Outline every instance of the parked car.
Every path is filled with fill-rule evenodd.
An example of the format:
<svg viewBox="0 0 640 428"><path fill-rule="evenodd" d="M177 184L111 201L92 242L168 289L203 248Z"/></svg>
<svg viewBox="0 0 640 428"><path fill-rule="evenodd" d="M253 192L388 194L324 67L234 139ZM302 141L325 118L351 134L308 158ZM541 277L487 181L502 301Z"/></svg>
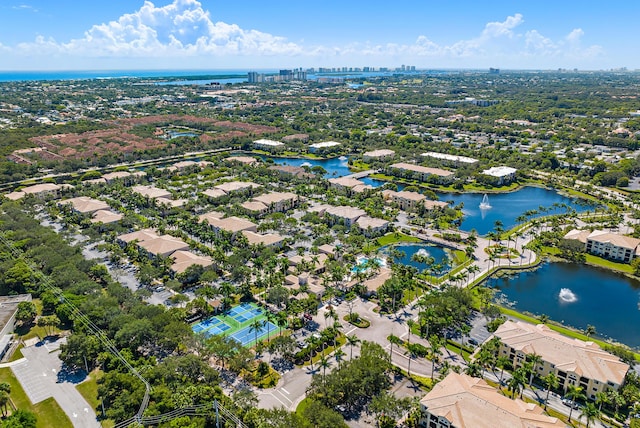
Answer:
<svg viewBox="0 0 640 428"><path fill-rule="evenodd" d="M579 404L572 400L568 398L564 398L561 400L563 404L574 409L578 409L580 407Z"/></svg>
<svg viewBox="0 0 640 428"><path fill-rule="evenodd" d="M478 346L478 342L477 340L473 338L469 338L468 341L468 343L474 346Z"/></svg>

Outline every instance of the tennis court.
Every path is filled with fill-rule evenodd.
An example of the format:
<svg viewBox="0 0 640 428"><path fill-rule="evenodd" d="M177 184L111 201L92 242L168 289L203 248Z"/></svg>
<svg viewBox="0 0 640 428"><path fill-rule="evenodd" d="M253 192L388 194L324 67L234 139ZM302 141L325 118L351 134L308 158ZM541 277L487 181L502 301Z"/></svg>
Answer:
<svg viewBox="0 0 640 428"><path fill-rule="evenodd" d="M256 338L256 331L250 326L249 326L237 331L229 336L238 341L244 346L246 346L254 342ZM268 329L266 324L262 329L257 331L257 335L258 341L266 336L268 332L272 333L276 331L278 327L274 324L272 322L268 322L269 327Z"/></svg>
<svg viewBox="0 0 640 428"><path fill-rule="evenodd" d="M255 341L256 334L249 325L254 320L265 320L265 311L253 303L243 303L239 305L229 309L225 314L214 316L206 320L200 321L192 326L192 330L196 333L201 333L207 336L226 334L238 341L244 346L251 344ZM269 330L265 325L262 330L258 330L258 341L266 336L268 330L271 334L279 328L273 323L269 321Z"/></svg>

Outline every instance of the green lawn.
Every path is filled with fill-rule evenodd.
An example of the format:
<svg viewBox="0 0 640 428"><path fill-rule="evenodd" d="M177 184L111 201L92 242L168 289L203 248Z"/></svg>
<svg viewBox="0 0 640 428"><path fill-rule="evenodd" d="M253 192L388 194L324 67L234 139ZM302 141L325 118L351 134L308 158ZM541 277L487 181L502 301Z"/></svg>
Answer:
<svg viewBox="0 0 640 428"><path fill-rule="evenodd" d="M402 242L417 243L422 242L422 240L416 237L408 235L401 233L391 232L381 237L377 238L377 242L380 247Z"/></svg>
<svg viewBox="0 0 640 428"><path fill-rule="evenodd" d="M53 398L49 398L37 404L33 405L22 388L19 382L13 373L10 368L2 368L0 371L0 382L8 382L11 386L11 392L10 396L16 407L28 410L32 412L37 416L37 428L47 428L54 427L59 428L74 427L68 417Z"/></svg>
<svg viewBox="0 0 640 428"><path fill-rule="evenodd" d="M90 373L89 377L85 381L75 386L80 393L87 401L93 409L97 409L100 404L98 397L98 386L97 381L105 374L101 371L96 369Z"/></svg>

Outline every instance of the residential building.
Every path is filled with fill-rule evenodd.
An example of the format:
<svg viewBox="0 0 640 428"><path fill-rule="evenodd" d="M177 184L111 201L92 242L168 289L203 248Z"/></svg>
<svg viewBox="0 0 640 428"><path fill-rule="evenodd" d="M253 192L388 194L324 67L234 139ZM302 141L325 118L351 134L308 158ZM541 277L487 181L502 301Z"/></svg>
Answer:
<svg viewBox="0 0 640 428"><path fill-rule="evenodd" d="M264 215L268 211L268 207L264 204L254 200L246 201L239 205L247 212L247 213L251 215L258 216Z"/></svg>
<svg viewBox="0 0 640 428"><path fill-rule="evenodd" d="M355 223L363 234L368 237L376 236L383 234L387 230L389 226L389 222L387 220L376 218L371 217L364 215L358 218Z"/></svg>
<svg viewBox="0 0 640 428"><path fill-rule="evenodd" d="M171 270L176 274L180 274L187 270L190 266L194 265L198 265L203 267L207 267L213 264L213 261L210 257L197 255L189 251L179 250L170 255L174 262L171 266Z"/></svg>
<svg viewBox="0 0 640 428"><path fill-rule="evenodd" d="M299 197L295 193L287 192L272 192L254 197L252 200L264 204L267 208L267 212L284 212L296 207L299 201Z"/></svg>
<svg viewBox="0 0 640 428"><path fill-rule="evenodd" d="M384 199L392 203L397 204L400 209L406 211L415 210L419 205L424 203L427 199L425 195L417 192L403 191L383 190L382 193Z"/></svg>
<svg viewBox="0 0 640 428"><path fill-rule="evenodd" d="M455 166L464 165L474 165L478 163L478 160L470 157L455 155L448 154L435 152L426 152L421 154L421 156L436 159Z"/></svg>
<svg viewBox="0 0 640 428"><path fill-rule="evenodd" d="M541 407L532 403L527 403L520 399L513 399L501 394L482 379L451 372L420 400L421 410L420 427L429 428L512 428L516 427L531 428L564 428L565 424L557 418L546 415Z"/></svg>
<svg viewBox="0 0 640 428"><path fill-rule="evenodd" d="M211 188L202 192L202 194L212 199L217 199L221 197L225 196L228 194L226 192L220 189L216 188Z"/></svg>
<svg viewBox="0 0 640 428"><path fill-rule="evenodd" d="M60 196L60 192L66 186L52 183L43 183L25 187L19 191L9 193L5 195L6 198L12 200L17 200L22 198L28 195L33 195L37 197L42 199L46 197L52 197L56 198Z"/></svg>
<svg viewBox="0 0 640 428"><path fill-rule="evenodd" d="M337 150L341 145L341 143L332 141L325 142L315 143L308 146L308 151L311 153L322 153L331 152Z"/></svg>
<svg viewBox="0 0 640 428"><path fill-rule="evenodd" d="M151 199L162 198L171 199L173 195L169 191L152 186L144 185L138 185L131 188L134 192Z"/></svg>
<svg viewBox="0 0 640 428"><path fill-rule="evenodd" d="M268 169L274 171L278 172L281 176L293 176L302 179L311 179L315 178L315 175L306 171L304 168L295 166L285 165L273 165L268 167Z"/></svg>
<svg viewBox="0 0 640 428"><path fill-rule="evenodd" d="M581 386L586 396L590 399L595 399L596 393L611 390L618 390L622 385L630 367L616 356L605 351L593 342L570 338L552 330L547 326L543 324L534 325L519 321L515 322L508 320L497 329L493 336L500 338L499 354L508 357L515 368L522 366L526 361L527 355L535 354L541 356L541 362L535 366L536 376L542 377L552 372L558 376L561 388L566 390L569 385Z"/></svg>
<svg viewBox="0 0 640 428"><path fill-rule="evenodd" d="M137 231L132 232L121 235L117 238L119 242L122 246L134 241L138 242L142 242L146 240L150 240L158 238L159 236L154 230L149 228L150 229L144 229Z"/></svg>
<svg viewBox="0 0 640 428"><path fill-rule="evenodd" d="M388 149L379 149L377 150L370 151L363 153L363 161L368 162L374 160L381 160L395 157L395 151Z"/></svg>
<svg viewBox="0 0 640 428"><path fill-rule="evenodd" d="M235 236L235 234L246 230L248 231L257 232L257 225L249 220L233 216L225 218L218 217L218 213L214 212L212 213L207 213L200 216L200 220L208 224L215 232L223 231L227 232Z"/></svg>
<svg viewBox="0 0 640 428"><path fill-rule="evenodd" d="M629 237L619 234L599 230L595 230L587 236L585 250L589 253L602 257L623 262L628 263L635 257L640 256L640 239Z"/></svg>
<svg viewBox="0 0 640 428"><path fill-rule="evenodd" d="M360 193L364 192L366 190L373 190L374 188L357 179L348 177L329 178L330 187L347 192Z"/></svg>
<svg viewBox="0 0 640 428"><path fill-rule="evenodd" d="M154 239L150 239L138 242L138 247L146 251L146 253L153 257L161 256L166 258L176 251L181 250L189 250L189 245L180 239L169 235L161 235Z"/></svg>
<svg viewBox="0 0 640 428"><path fill-rule="evenodd" d="M283 142L265 139L259 139L254 141L253 142L253 146L258 149L271 152L279 151L283 150L285 146Z"/></svg>
<svg viewBox="0 0 640 428"><path fill-rule="evenodd" d="M387 169L387 172L392 175L411 179L415 179L419 181L426 181L432 179L434 179L429 177L435 177L435 181L441 183L447 183L453 180L454 176L453 172L437 168L433 168L407 163L398 163L390 165Z"/></svg>
<svg viewBox="0 0 640 428"><path fill-rule="evenodd" d="M98 200L89 197L83 196L67 199L59 202L59 205L71 205L72 209L76 212L82 214L92 214L97 211L104 210L109 210L109 206L106 202Z"/></svg>
<svg viewBox="0 0 640 428"><path fill-rule="evenodd" d="M232 181L228 182L222 183L213 187L215 189L221 190L228 194L236 192L249 191L255 188L261 187L260 185L252 182Z"/></svg>
<svg viewBox="0 0 640 428"><path fill-rule="evenodd" d="M108 224L115 223L119 221L123 218L123 215L109 210L99 210L94 212L91 220L89 221L92 223L99 223Z"/></svg>
<svg viewBox="0 0 640 428"><path fill-rule="evenodd" d="M334 224L338 222L342 222L346 228L350 228L356 223L357 219L366 214L364 210L357 208L349 206L328 206L324 211L324 215L329 219L330 223Z"/></svg>
<svg viewBox="0 0 640 428"><path fill-rule="evenodd" d="M251 231L247 230L243 230L242 233L247 239L248 243L252 245L263 245L266 247L279 248L282 244L284 242L284 238L278 234L273 233L261 234Z"/></svg>
<svg viewBox="0 0 640 428"><path fill-rule="evenodd" d="M517 169L511 167L503 166L499 166L497 167L492 167L486 170L482 170L482 174L493 177L497 178L497 185L507 184L515 180L516 176Z"/></svg>
<svg viewBox="0 0 640 428"><path fill-rule="evenodd" d="M251 166L251 165L255 165L259 162L256 158L247 156L231 156L227 158L224 159L228 162L234 163L238 163Z"/></svg>

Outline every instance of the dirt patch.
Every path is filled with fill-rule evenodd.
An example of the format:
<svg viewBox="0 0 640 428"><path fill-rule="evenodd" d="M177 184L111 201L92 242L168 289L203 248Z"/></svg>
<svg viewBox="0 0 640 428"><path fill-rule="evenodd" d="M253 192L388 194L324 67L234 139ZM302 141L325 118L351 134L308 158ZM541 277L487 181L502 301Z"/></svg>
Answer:
<svg viewBox="0 0 640 428"><path fill-rule="evenodd" d="M30 158L35 158L51 160L74 159L83 159L95 157L110 153L126 153L159 148L163 147L170 143L163 138L162 132L155 132L153 137L145 137L134 134L132 130L135 126L146 125L164 125L176 122L186 125L193 125L204 124L218 128L215 135L202 134L199 138L202 143L217 141L226 141L236 137L245 137L251 134L256 135L263 135L277 132L278 128L269 126L219 120L186 115L158 115L127 119L121 119L105 122L108 128L76 134L62 134L33 137L29 140L41 151L34 151L27 156L23 153L13 153L8 159L23 163L30 163Z"/></svg>

